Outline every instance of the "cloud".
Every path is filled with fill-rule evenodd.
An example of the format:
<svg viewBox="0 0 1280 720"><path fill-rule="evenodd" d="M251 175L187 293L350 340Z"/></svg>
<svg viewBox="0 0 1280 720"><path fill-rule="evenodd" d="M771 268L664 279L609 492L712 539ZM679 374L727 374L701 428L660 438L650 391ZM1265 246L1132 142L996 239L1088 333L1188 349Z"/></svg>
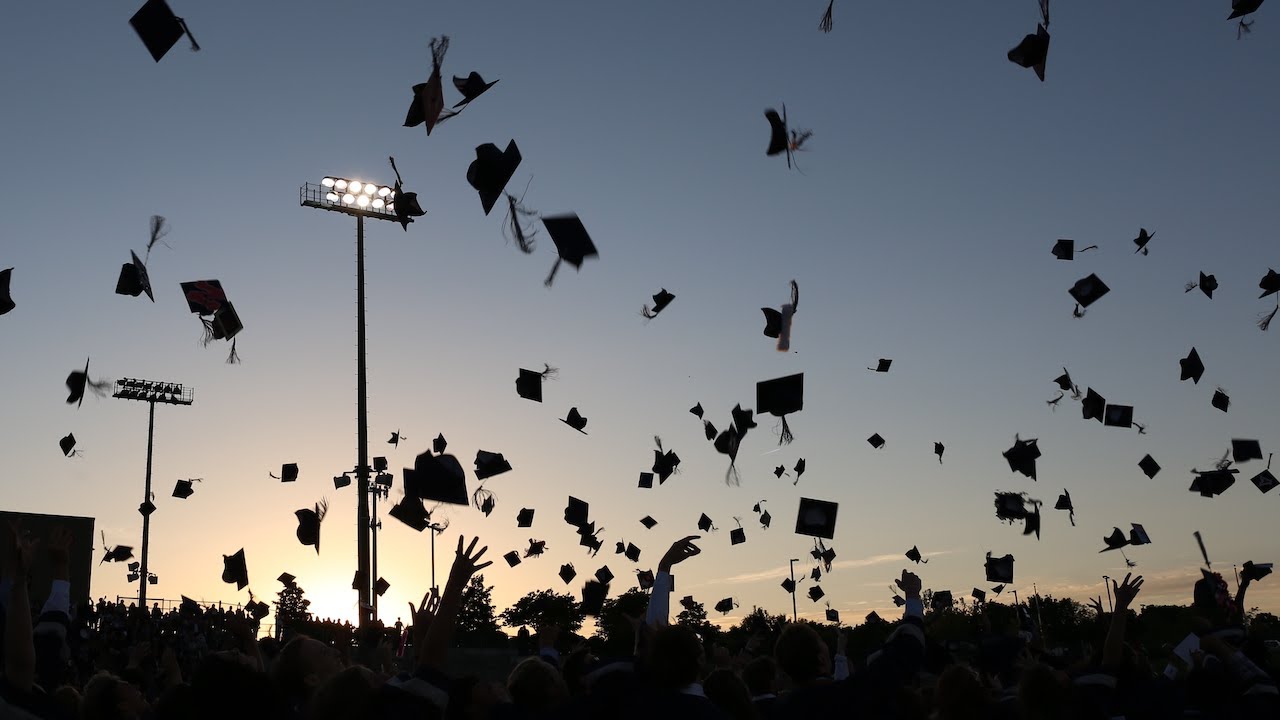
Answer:
<svg viewBox="0 0 1280 720"><path fill-rule="evenodd" d="M728 584L749 584L777 578L789 577L790 567L784 565L763 570L704 581L691 587L714 586ZM893 563L904 559L902 554L883 554L848 560L837 560L833 565L833 570L868 567ZM949 549L930 553L929 557L952 554L960 551L960 549ZM803 576L808 572L802 572Z"/></svg>

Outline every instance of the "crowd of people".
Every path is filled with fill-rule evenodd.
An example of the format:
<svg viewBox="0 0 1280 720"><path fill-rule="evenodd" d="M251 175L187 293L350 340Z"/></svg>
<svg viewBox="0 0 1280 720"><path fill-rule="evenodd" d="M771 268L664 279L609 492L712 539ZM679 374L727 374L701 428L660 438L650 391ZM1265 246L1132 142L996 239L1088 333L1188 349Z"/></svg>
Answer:
<svg viewBox="0 0 1280 720"><path fill-rule="evenodd" d="M436 718L728 718L734 720L849 718L973 719L1280 718L1276 674L1239 621L1243 588L1233 597L1221 577L1206 572L1193 588L1193 603L1203 621L1193 646L1161 671L1128 633L1129 608L1143 585L1141 576L1114 583L1115 611L1099 618L1098 651L1090 657L1063 657L1045 650L1038 629L1025 613L992 613L972 655L960 656L931 639L918 576L904 569L896 582L904 597L904 612L878 649L848 655L843 633L831 649L809 622L790 623L774 638L754 637L740 648L706 647L695 630L669 621L673 567L700 553L693 536L675 542L660 561L645 615L631 618L634 652L625 657L599 657L552 626L536 628L537 651L518 661L503 682L452 674L448 660L464 586L486 565L486 548L460 538L445 587L427 593L406 627L365 632L337 623L318 623L278 636L258 637L258 620L240 609L203 608L188 601L168 612L104 602L72 609L68 590L69 534L56 530L41 548L15 526L8 528L0 599L3 610L3 682L0 686L0 719L129 720L176 718L264 718L294 720ZM36 552L46 552L55 577L46 603L33 615L27 579Z"/></svg>

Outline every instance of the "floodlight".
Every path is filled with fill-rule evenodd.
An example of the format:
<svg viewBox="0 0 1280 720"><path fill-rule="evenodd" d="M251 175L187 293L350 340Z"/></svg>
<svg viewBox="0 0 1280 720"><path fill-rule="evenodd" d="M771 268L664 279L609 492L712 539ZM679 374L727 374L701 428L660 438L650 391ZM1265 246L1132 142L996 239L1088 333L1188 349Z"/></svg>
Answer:
<svg viewBox="0 0 1280 720"><path fill-rule="evenodd" d="M326 187L334 187L336 182L334 178L328 177L324 177L321 184Z"/></svg>
<svg viewBox="0 0 1280 720"><path fill-rule="evenodd" d="M340 198L335 192L330 192L325 195L325 199L330 202L335 202L333 203L339 202Z"/></svg>
<svg viewBox="0 0 1280 720"><path fill-rule="evenodd" d="M379 188L377 192L379 196L384 198L392 192L391 188L384 186Z"/></svg>
<svg viewBox="0 0 1280 720"><path fill-rule="evenodd" d="M349 191L353 193L357 193L361 192L363 185L360 181L351 181L348 186Z"/></svg>
<svg viewBox="0 0 1280 720"><path fill-rule="evenodd" d="M370 200L367 196L362 194L356 200L356 204L360 207L366 207L370 204Z"/></svg>
<svg viewBox="0 0 1280 720"><path fill-rule="evenodd" d="M377 189L377 187L371 183L367 183L369 184L365 184L362 191L366 195L372 196Z"/></svg>
<svg viewBox="0 0 1280 720"><path fill-rule="evenodd" d="M336 190L340 191L345 190L348 186L348 182L343 179L337 179L334 186Z"/></svg>
<svg viewBox="0 0 1280 720"><path fill-rule="evenodd" d="M376 198L371 202L373 209L382 209L385 205L384 201L380 198Z"/></svg>
<svg viewBox="0 0 1280 720"><path fill-rule="evenodd" d="M350 193L345 193L342 198L342 202L345 204L351 204L354 200L354 196Z"/></svg>

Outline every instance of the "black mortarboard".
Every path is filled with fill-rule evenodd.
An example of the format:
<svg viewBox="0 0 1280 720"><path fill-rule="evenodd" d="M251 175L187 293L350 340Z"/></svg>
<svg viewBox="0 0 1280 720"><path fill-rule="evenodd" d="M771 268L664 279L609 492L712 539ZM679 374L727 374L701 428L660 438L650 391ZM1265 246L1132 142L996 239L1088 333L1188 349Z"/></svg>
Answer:
<svg viewBox="0 0 1280 720"><path fill-rule="evenodd" d="M258 601L252 601L245 604L245 609L254 620L261 620L269 616L271 612L270 608L266 603Z"/></svg>
<svg viewBox="0 0 1280 720"><path fill-rule="evenodd" d="M392 517L400 521L419 532L426 530L430 521L430 514L426 509L421 499L409 496L405 496L401 501L392 507L388 514Z"/></svg>
<svg viewBox="0 0 1280 720"><path fill-rule="evenodd" d="M1016 47L1008 51L1007 56L1010 61L1024 68L1030 68L1034 70L1038 78L1043 82L1045 78L1045 69L1050 40L1050 36L1045 25L1039 24L1035 34L1027 34Z"/></svg>
<svg viewBox="0 0 1280 720"><path fill-rule="evenodd" d="M378 597L382 597L390 587L390 583L380 576L374 585L374 591Z"/></svg>
<svg viewBox="0 0 1280 720"><path fill-rule="evenodd" d="M353 580L350 589L357 590L367 587L367 581L365 575L362 571L358 570L353 574Z"/></svg>
<svg viewBox="0 0 1280 720"><path fill-rule="evenodd" d="M1023 534L1024 536L1034 534L1039 541L1041 530L1041 516L1039 504L1036 504L1032 512L1027 515L1025 519Z"/></svg>
<svg viewBox="0 0 1280 720"><path fill-rule="evenodd" d="M633 562L638 562L640 557L641 551L638 547L631 543L627 543L624 554L627 559Z"/></svg>
<svg viewBox="0 0 1280 720"><path fill-rule="evenodd" d="M269 477L281 480L281 482L294 482L298 479L299 471L298 465L294 463L282 464L281 474L279 477L269 472Z"/></svg>
<svg viewBox="0 0 1280 720"><path fill-rule="evenodd" d="M882 448L887 443L879 433L875 433L866 440L873 448L878 449Z"/></svg>
<svg viewBox="0 0 1280 720"><path fill-rule="evenodd" d="M950 591L945 590L943 591L937 591L933 592L931 600L931 609L935 611L940 611L951 608L954 603L953 597Z"/></svg>
<svg viewBox="0 0 1280 720"><path fill-rule="evenodd" d="M1255 440L1239 439L1232 439L1232 447L1233 461L1237 464L1257 459L1262 460L1264 456L1259 441Z"/></svg>
<svg viewBox="0 0 1280 720"><path fill-rule="evenodd" d="M393 446L398 448L398 445L402 438L399 431L393 431L390 436L387 442L388 444L392 444Z"/></svg>
<svg viewBox="0 0 1280 720"><path fill-rule="evenodd" d="M1069 516L1072 526L1075 526L1074 517L1074 509L1072 500L1068 491L1065 488L1063 492L1059 497L1055 505L1054 509L1059 510L1065 510L1069 512Z"/></svg>
<svg viewBox="0 0 1280 720"><path fill-rule="evenodd" d="M1133 407L1114 404L1108 404L1105 410L1104 425L1112 427L1117 427L1128 428L1133 426Z"/></svg>
<svg viewBox="0 0 1280 720"><path fill-rule="evenodd" d="M727 597L718 601L714 607L716 611L725 614L732 611L736 605L732 597Z"/></svg>
<svg viewBox="0 0 1280 720"><path fill-rule="evenodd" d="M783 103L781 116L776 110L770 108L765 111L765 115L770 125L770 140L766 153L767 157L785 153L788 167L792 168L794 152L798 151L807 139L812 136L812 132L808 130L796 130L789 127L786 108ZM829 27L829 16L824 16L824 26Z"/></svg>
<svg viewBox="0 0 1280 720"><path fill-rule="evenodd" d="M596 581L606 585L610 583L614 576L610 569L606 565L598 569L595 574Z"/></svg>
<svg viewBox="0 0 1280 720"><path fill-rule="evenodd" d="M637 570L637 583L641 591L647 591L653 587L655 580L654 573L650 570Z"/></svg>
<svg viewBox="0 0 1280 720"><path fill-rule="evenodd" d="M59 446L65 457L66 456L70 456L74 453L74 449L76 444L76 440L73 433L69 433L59 441Z"/></svg>
<svg viewBox="0 0 1280 720"><path fill-rule="evenodd" d="M827 622L839 623L840 619L838 610L832 608L828 605L825 611L825 618Z"/></svg>
<svg viewBox="0 0 1280 720"><path fill-rule="evenodd" d="M1142 253L1144 256L1149 254L1149 250L1146 246L1154 236L1154 233L1148 233L1145 228L1140 228L1140 234L1133 241L1137 247L1134 254Z"/></svg>
<svg viewBox="0 0 1280 720"><path fill-rule="evenodd" d="M1082 410L1082 418L1086 420L1095 419L1099 422L1104 422L1105 417L1106 399L1091 388L1088 388L1084 399L1081 404Z"/></svg>
<svg viewBox="0 0 1280 720"><path fill-rule="evenodd" d="M796 583L792 579L788 578L781 581L781 586L786 592L790 594L795 592L796 588Z"/></svg>
<svg viewBox="0 0 1280 720"><path fill-rule="evenodd" d="M463 95L463 99L454 105L455 109L463 107L482 94L498 82L499 80L486 83L479 73L473 71L465 78L454 75L453 80L455 88Z"/></svg>
<svg viewBox="0 0 1280 720"><path fill-rule="evenodd" d="M464 505L469 504L465 473L457 459L451 455L432 455L429 451L416 456L414 469L404 468L402 474L406 495L449 504Z"/></svg>
<svg viewBox="0 0 1280 720"><path fill-rule="evenodd" d="M191 313L201 315L212 315L228 300L219 280L206 280L179 283Z"/></svg>
<svg viewBox="0 0 1280 720"><path fill-rule="evenodd" d="M320 551L320 536L321 524L327 512L327 500L323 499L312 508L305 508L295 511L298 524L296 535L300 543L304 545L314 545L318 555Z"/></svg>
<svg viewBox="0 0 1280 720"><path fill-rule="evenodd" d="M1199 274L1198 281L1186 284L1185 292L1189 292L1198 287L1208 298L1212 299L1212 294L1218 287L1218 283L1215 276L1211 274L1205 274L1202 270Z"/></svg>
<svg viewBox="0 0 1280 720"><path fill-rule="evenodd" d="M745 528L739 527L731 530L730 535L731 545L735 545L745 543L746 539L745 532Z"/></svg>
<svg viewBox="0 0 1280 720"><path fill-rule="evenodd" d="M78 408L82 403L85 392L91 390L96 394L103 395L109 384L104 381L95 382L89 378L89 360L87 357L84 371L71 371L66 380L68 392L67 404L76 404Z"/></svg>
<svg viewBox="0 0 1280 720"><path fill-rule="evenodd" d="M404 127L413 127L425 123L428 136L439 121L448 117L440 118L444 108L443 91L441 76L441 65L449 45L449 37L444 36L429 40L432 57L432 71L427 83L413 85L413 99L403 124Z"/></svg>
<svg viewBox="0 0 1280 720"><path fill-rule="evenodd" d="M589 504L570 495L564 514L564 518L567 523L580 528L584 526L588 523L589 511Z"/></svg>
<svg viewBox="0 0 1280 720"><path fill-rule="evenodd" d="M249 583L244 549L242 548L234 554L230 556L223 556L224 568L222 575L223 582L228 583L236 583L238 589L244 589Z"/></svg>
<svg viewBox="0 0 1280 720"><path fill-rule="evenodd" d="M130 546L119 545L106 549L102 562L125 562L133 557L133 548Z"/></svg>
<svg viewBox="0 0 1280 720"><path fill-rule="evenodd" d="M146 267L142 260L137 257L136 253L131 251L132 262L123 264L119 275L115 292L117 294L136 297L145 292L154 304L154 295Z"/></svg>
<svg viewBox="0 0 1280 720"><path fill-rule="evenodd" d="M677 471L680 463L680 457L672 450L664 450L660 437L655 436L654 440L658 447L654 451L654 460L651 470L659 477L659 484L664 483L671 475Z"/></svg>
<svg viewBox="0 0 1280 720"><path fill-rule="evenodd" d="M793 436L788 426L786 415L803 410L803 400L804 374L800 373L757 383L756 402L756 411L760 413L768 413L781 418L780 444L792 442Z"/></svg>
<svg viewBox="0 0 1280 720"><path fill-rule="evenodd" d="M1006 587L1002 584L991 588L991 592L997 595L997 596L1001 594Z"/></svg>
<svg viewBox="0 0 1280 720"><path fill-rule="evenodd" d="M1070 261L1074 259L1074 255L1088 251L1088 250L1097 249L1098 245L1092 245L1085 247L1078 251L1074 250L1074 241L1070 239L1059 239L1055 244L1051 252L1057 259Z"/></svg>
<svg viewBox="0 0 1280 720"><path fill-rule="evenodd" d="M1235 481L1235 475L1239 471L1235 469L1225 468L1208 471L1199 471L1193 470L1195 477L1189 491L1197 492L1203 497L1214 497L1221 494L1231 487Z"/></svg>
<svg viewBox="0 0 1280 720"><path fill-rule="evenodd" d="M671 301L675 299L675 295L663 288L656 294L652 295L653 305L645 305L642 309L642 314L646 319L651 319L657 316Z"/></svg>
<svg viewBox="0 0 1280 720"><path fill-rule="evenodd" d="M571 265L580 270L582 264L585 259L598 257L598 252L584 226L576 214L545 217L541 218L547 231L557 248L558 257L544 284L550 287L562 261Z"/></svg>
<svg viewBox="0 0 1280 720"><path fill-rule="evenodd" d="M443 454L447 447L447 441L441 432L434 440L433 438L432 445L433 452L439 455Z"/></svg>
<svg viewBox="0 0 1280 720"><path fill-rule="evenodd" d="M875 368L868 368L868 370L874 370L875 372L886 373L888 372L893 361L890 359L881 358Z"/></svg>
<svg viewBox="0 0 1280 720"><path fill-rule="evenodd" d="M702 419L704 415L704 410L699 402L688 411L693 414L700 419Z"/></svg>
<svg viewBox="0 0 1280 720"><path fill-rule="evenodd" d="M978 603L985 602L986 598L986 592L978 588L974 588L971 593L971 597Z"/></svg>
<svg viewBox="0 0 1280 720"><path fill-rule="evenodd" d="M1133 546L1138 546L1152 543L1142 524L1131 523L1131 528L1129 536L1129 544Z"/></svg>
<svg viewBox="0 0 1280 720"><path fill-rule="evenodd" d="M1246 561L1241 568L1241 579L1252 582L1259 580L1271 574L1273 570L1273 563L1255 563L1251 561Z"/></svg>
<svg viewBox="0 0 1280 720"><path fill-rule="evenodd" d="M1055 378L1054 382L1064 393L1067 392L1078 393L1078 392L1066 368L1063 368L1064 372L1061 376Z"/></svg>
<svg viewBox="0 0 1280 720"><path fill-rule="evenodd" d="M193 51L198 51L200 47L190 33L183 19L176 16L165 0L149 0L131 17L130 24L136 31L155 61L159 62L184 34L190 39Z"/></svg>
<svg viewBox="0 0 1280 720"><path fill-rule="evenodd" d="M583 417L575 406L571 408L566 417L561 421L583 434L586 434L584 429L587 423L587 418Z"/></svg>
<svg viewBox="0 0 1280 720"><path fill-rule="evenodd" d="M760 512L759 521L764 529L768 529L771 523L771 517L770 513L766 510Z"/></svg>
<svg viewBox="0 0 1280 720"><path fill-rule="evenodd" d="M766 337L777 339L776 349L781 352L789 351L791 333L794 315L798 306L798 283L793 279L790 284L791 292L791 302L782 306L780 311L770 307L760 308L766 319L766 326L763 333Z"/></svg>
<svg viewBox="0 0 1280 720"><path fill-rule="evenodd" d="M16 307L11 295L10 286L12 272L13 268L9 268L4 270L0 270L0 316L5 315Z"/></svg>
<svg viewBox="0 0 1280 720"><path fill-rule="evenodd" d="M517 515L517 521L518 527L531 527L534 518L535 510L531 508L522 508Z"/></svg>
<svg viewBox="0 0 1280 720"><path fill-rule="evenodd" d="M290 586L294 584L296 577L286 572L281 574L278 578L279 582L286 586Z"/></svg>
<svg viewBox="0 0 1280 720"><path fill-rule="evenodd" d="M999 558L992 557L991 553L988 551L985 562L985 569L986 581L990 582L1006 584L1013 582L1014 572L1013 568L1015 560L1011 553Z"/></svg>
<svg viewBox="0 0 1280 720"><path fill-rule="evenodd" d="M510 567L515 567L521 563L520 553L514 550L505 554L503 557Z"/></svg>
<svg viewBox="0 0 1280 720"><path fill-rule="evenodd" d="M774 471L775 477L780 478L786 473L786 469L784 465L777 465Z"/></svg>
<svg viewBox="0 0 1280 720"><path fill-rule="evenodd" d="M1253 13L1259 9L1264 0L1232 0L1232 12L1228 19L1235 19Z"/></svg>
<svg viewBox="0 0 1280 720"><path fill-rule="evenodd" d="M822 567L816 566L812 568L810 574L810 578L816 582L821 580L822 572Z"/></svg>
<svg viewBox="0 0 1280 720"><path fill-rule="evenodd" d="M403 183L393 157L388 157L396 177L394 188L394 193L390 198L387 209L393 211L397 221L402 225L402 229L407 232L407 226L414 222L414 218L422 216L426 214L419 201L417 192L403 191Z"/></svg>
<svg viewBox="0 0 1280 720"><path fill-rule="evenodd" d="M475 475L478 480L483 480L509 471L513 468L504 458L502 454L479 450L475 460Z"/></svg>
<svg viewBox="0 0 1280 720"><path fill-rule="evenodd" d="M1211 402L1211 406L1224 412L1228 412L1230 404L1230 397L1220 388L1218 388L1212 398Z"/></svg>
<svg viewBox="0 0 1280 720"><path fill-rule="evenodd" d="M711 518L703 512L698 521L697 526L700 531L705 532L713 530L713 522Z"/></svg>
<svg viewBox="0 0 1280 720"><path fill-rule="evenodd" d="M546 551L546 541L533 539L529 539L529 546L526 550L524 556L525 558L534 557L539 557Z"/></svg>
<svg viewBox="0 0 1280 720"><path fill-rule="evenodd" d="M542 373L521 368L516 383L517 394L522 398L542 403L542 381L548 377L553 377L557 371L546 364Z"/></svg>
<svg viewBox="0 0 1280 720"><path fill-rule="evenodd" d="M1197 350L1193 347L1187 357L1179 361L1181 370L1180 380L1184 381L1191 378L1197 385L1205 370L1205 367L1202 362Z"/></svg>
<svg viewBox="0 0 1280 720"><path fill-rule="evenodd" d="M479 509L487 518L496 507L496 499L492 492L482 486L472 493L472 505Z"/></svg>
<svg viewBox="0 0 1280 720"><path fill-rule="evenodd" d="M1034 480L1037 479L1035 462L1041 455L1036 439L1024 440L1015 437L1015 445L1003 453L1012 472L1020 473Z"/></svg>
<svg viewBox="0 0 1280 720"><path fill-rule="evenodd" d="M140 504L139 509L140 514L146 517L154 513L157 507L149 500L144 500L144 502Z"/></svg>
<svg viewBox="0 0 1280 720"><path fill-rule="evenodd" d="M1251 481L1264 494L1276 487L1280 483L1270 471L1270 456L1268 459L1268 467L1253 477Z"/></svg>
<svg viewBox="0 0 1280 720"><path fill-rule="evenodd" d="M803 457L797 460L793 470L795 473L795 480L792 484L797 484L799 479L806 469L806 461Z"/></svg>
<svg viewBox="0 0 1280 720"><path fill-rule="evenodd" d="M181 479L176 482L172 497L182 499L187 499L194 493L193 484L193 480L187 479Z"/></svg>
<svg viewBox="0 0 1280 720"><path fill-rule="evenodd" d="M1079 308L1086 308L1109 292L1109 287L1099 279L1094 273L1076 282L1068 292L1074 298L1078 305L1075 315L1083 315Z"/></svg>
<svg viewBox="0 0 1280 720"><path fill-rule="evenodd" d="M921 554L917 546L914 546L904 554L910 560L918 564L922 562L928 563L927 559L923 559Z"/></svg>
<svg viewBox="0 0 1280 720"><path fill-rule="evenodd" d="M799 502L795 532L799 534L828 539L833 539L838 509L838 503L807 498L802 497Z"/></svg>
<svg viewBox="0 0 1280 720"><path fill-rule="evenodd" d="M1269 268L1265 276L1260 280L1259 286L1264 292L1258 297L1261 299L1275 293L1280 292L1280 274L1273 269Z"/></svg>
<svg viewBox="0 0 1280 720"><path fill-rule="evenodd" d="M641 472L639 475L638 487L645 489L651 489L653 486L654 474L651 472Z"/></svg>
<svg viewBox="0 0 1280 720"><path fill-rule="evenodd" d="M576 571L572 564L566 563L561 566L558 574L564 583L569 584L576 576Z"/></svg>
<svg viewBox="0 0 1280 720"><path fill-rule="evenodd" d="M640 520L641 524L647 529L651 529L659 523L656 520L650 516L646 516Z"/></svg>
<svg viewBox="0 0 1280 720"><path fill-rule="evenodd" d="M470 165L466 174L467 181L479 194L485 214L488 215L495 203L501 196L507 184L521 163L522 157L515 141L511 139L505 151L500 151L496 145L488 143L475 147L476 158Z"/></svg>
<svg viewBox="0 0 1280 720"><path fill-rule="evenodd" d="M1034 504L1035 502L1022 493L996 491L994 502L998 519L1012 523L1017 520L1025 520L1030 512L1026 507L1028 503Z"/></svg>
<svg viewBox="0 0 1280 720"><path fill-rule="evenodd" d="M816 602L826 595L821 586L815 584L811 586L808 592L808 596L812 601Z"/></svg>
<svg viewBox="0 0 1280 720"><path fill-rule="evenodd" d="M598 616L602 610L604 602L608 594L608 584L593 580L587 580L582 590L582 601L579 608L585 615Z"/></svg>

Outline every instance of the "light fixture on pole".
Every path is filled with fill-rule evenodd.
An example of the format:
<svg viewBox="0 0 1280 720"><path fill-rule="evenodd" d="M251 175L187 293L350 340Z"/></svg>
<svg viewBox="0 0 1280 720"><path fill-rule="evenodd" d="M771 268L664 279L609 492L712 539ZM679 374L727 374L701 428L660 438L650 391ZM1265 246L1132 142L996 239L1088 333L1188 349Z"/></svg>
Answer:
<svg viewBox="0 0 1280 720"><path fill-rule="evenodd" d="M436 567L435 536L443 532L448 527L448 523L433 523L428 524L427 529L431 531L431 557L432 561L431 566L431 589L437 590L436 577Z"/></svg>
<svg viewBox="0 0 1280 720"><path fill-rule="evenodd" d="M127 378L115 381L113 398L141 401L149 404L148 435L144 500L138 509L143 516L143 526L140 565L136 573L130 572L129 581L139 581L139 607L145 608L147 596L147 584L157 584L158 578L148 571L150 517L155 508L151 501L152 495L151 486L153 445L156 403L175 405L191 405L193 401L193 390L178 383L161 382Z"/></svg>
<svg viewBox="0 0 1280 720"><path fill-rule="evenodd" d="M1108 575L1103 575L1104 587L1106 589L1108 600L1108 604L1109 612L1114 612L1114 608L1112 602L1111 587L1110 583L1111 579Z"/></svg>
<svg viewBox="0 0 1280 720"><path fill-rule="evenodd" d="M423 214L411 192L402 199L396 189L389 186L332 176L323 178L319 184L305 183L300 189L300 205L349 215L356 217L357 304L357 463L354 471L357 478L357 533L358 575L362 580L358 589L359 627L366 628L375 617L376 603L373 585L377 578L371 570L371 560L374 550L371 546L372 522L369 504L371 471L368 460L367 398L364 243L364 218L402 223L406 228L414 213ZM396 209L397 200L403 206Z"/></svg>
<svg viewBox="0 0 1280 720"><path fill-rule="evenodd" d="M796 622L798 617L796 601L796 591L794 571L794 563L799 561L799 559L792 559L789 561L790 567L791 591L793 603L793 622Z"/></svg>

